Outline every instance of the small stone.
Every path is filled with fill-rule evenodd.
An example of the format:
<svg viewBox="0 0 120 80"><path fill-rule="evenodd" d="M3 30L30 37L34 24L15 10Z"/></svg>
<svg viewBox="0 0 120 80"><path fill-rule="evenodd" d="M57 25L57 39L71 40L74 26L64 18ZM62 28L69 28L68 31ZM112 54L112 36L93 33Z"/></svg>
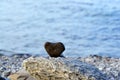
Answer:
<svg viewBox="0 0 120 80"><path fill-rule="evenodd" d="M17 77L19 77L19 74L11 74L11 75L7 77L11 80L17 80Z"/></svg>
<svg viewBox="0 0 120 80"><path fill-rule="evenodd" d="M1 67L0 70L1 71L5 71L7 69L5 67Z"/></svg>
<svg viewBox="0 0 120 80"><path fill-rule="evenodd" d="M11 71L5 71L4 73L3 71L3 76L7 78L11 73Z"/></svg>
<svg viewBox="0 0 120 80"><path fill-rule="evenodd" d="M12 74L9 76L7 77L11 80L37 80L35 79L31 76L30 76L28 72L22 69L23 70L20 70L17 72L13 74Z"/></svg>
<svg viewBox="0 0 120 80"><path fill-rule="evenodd" d="M49 56L54 57L60 57L62 53L65 49L65 47L63 43L59 42L56 43L46 42L44 46L46 50L49 55Z"/></svg>

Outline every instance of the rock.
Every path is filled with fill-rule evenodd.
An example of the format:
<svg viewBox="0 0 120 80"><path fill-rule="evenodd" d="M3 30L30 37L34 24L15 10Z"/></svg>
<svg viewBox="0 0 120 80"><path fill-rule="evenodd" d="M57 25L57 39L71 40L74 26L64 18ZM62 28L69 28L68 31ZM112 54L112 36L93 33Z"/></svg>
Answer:
<svg viewBox="0 0 120 80"><path fill-rule="evenodd" d="M55 43L47 42L46 42L44 46L46 50L49 55L49 56L54 57L60 57L62 53L65 49L64 44L60 42Z"/></svg>
<svg viewBox="0 0 120 80"><path fill-rule="evenodd" d="M7 78L12 72L7 70L8 71L4 71L2 75L3 75L3 77Z"/></svg>
<svg viewBox="0 0 120 80"><path fill-rule="evenodd" d="M35 79L31 76L30 76L28 72L23 69L24 70L20 70L16 73L12 74L8 77L10 80L37 80Z"/></svg>
<svg viewBox="0 0 120 80"><path fill-rule="evenodd" d="M78 59L64 58L58 57L60 58L42 58L44 57L32 58L33 57L29 58L23 61L23 68L29 72L32 76L38 80L108 80L106 75L104 74L95 67L92 65L82 62L79 60Z"/></svg>
<svg viewBox="0 0 120 80"><path fill-rule="evenodd" d="M19 74L11 74L11 75L7 77L11 80L17 80L17 79L19 76Z"/></svg>

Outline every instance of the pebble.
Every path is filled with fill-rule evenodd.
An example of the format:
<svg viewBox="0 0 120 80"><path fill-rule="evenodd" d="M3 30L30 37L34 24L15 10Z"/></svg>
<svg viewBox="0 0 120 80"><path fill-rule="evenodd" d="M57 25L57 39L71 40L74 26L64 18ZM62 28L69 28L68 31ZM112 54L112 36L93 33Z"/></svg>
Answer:
<svg viewBox="0 0 120 80"><path fill-rule="evenodd" d="M61 55L64 50L65 50L65 47L63 43L61 42L52 43L50 42L46 42L44 46L45 49L49 55L49 56L54 57L63 57Z"/></svg>

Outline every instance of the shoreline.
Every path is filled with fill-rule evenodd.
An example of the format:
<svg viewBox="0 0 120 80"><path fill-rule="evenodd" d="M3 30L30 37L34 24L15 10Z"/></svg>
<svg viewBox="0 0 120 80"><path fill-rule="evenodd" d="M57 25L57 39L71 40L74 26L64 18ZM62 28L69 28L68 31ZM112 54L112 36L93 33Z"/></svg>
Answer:
<svg viewBox="0 0 120 80"><path fill-rule="evenodd" d="M79 57L74 59L77 59L83 62L90 64L94 66L104 73L105 74L107 74L109 78L109 80L115 80L119 78L120 80L120 67L119 69L120 65L120 58L104 57L96 55L92 55L85 57ZM15 54L11 56L0 55L0 76L5 77L7 78L10 74L8 73L15 73L20 70L22 69L22 64L23 60L24 60L30 57L42 57L40 56L34 56L26 54ZM69 58L73 58L71 57L66 57Z"/></svg>

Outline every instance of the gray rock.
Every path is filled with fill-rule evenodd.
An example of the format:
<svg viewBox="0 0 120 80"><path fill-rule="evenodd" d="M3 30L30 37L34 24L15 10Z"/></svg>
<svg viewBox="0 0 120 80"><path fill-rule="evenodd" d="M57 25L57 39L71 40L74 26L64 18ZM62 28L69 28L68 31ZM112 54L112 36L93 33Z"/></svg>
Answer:
<svg viewBox="0 0 120 80"><path fill-rule="evenodd" d="M92 65L82 62L81 61L77 59L65 58L48 58L50 59L41 57L37 58L31 58L33 57L29 58L25 60L24 59L23 65L24 69L28 71L28 72L38 80L51 80L49 79L56 80L108 80L107 76L100 71L95 67Z"/></svg>
<svg viewBox="0 0 120 80"><path fill-rule="evenodd" d="M8 76L8 79L13 80L37 80L35 79L31 76L30 76L28 72L23 69L21 70L19 70L19 71Z"/></svg>
<svg viewBox="0 0 120 80"><path fill-rule="evenodd" d="M2 75L3 77L7 78L11 73L11 71L4 71Z"/></svg>

